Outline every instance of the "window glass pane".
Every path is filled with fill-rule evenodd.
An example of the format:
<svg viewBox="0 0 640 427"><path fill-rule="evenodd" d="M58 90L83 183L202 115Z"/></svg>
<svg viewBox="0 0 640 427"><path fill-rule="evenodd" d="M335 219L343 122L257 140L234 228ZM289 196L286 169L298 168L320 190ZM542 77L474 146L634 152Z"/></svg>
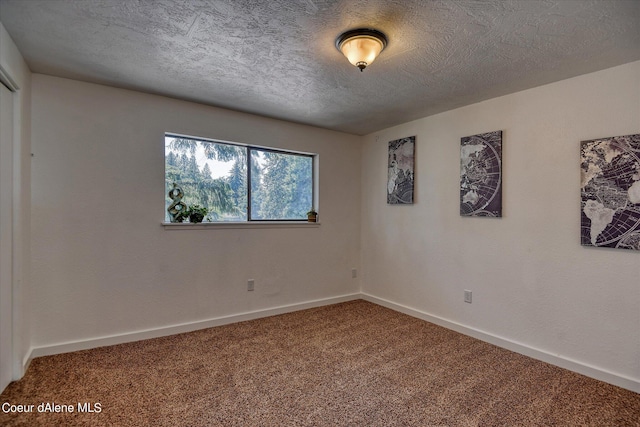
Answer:
<svg viewBox="0 0 640 427"><path fill-rule="evenodd" d="M165 222L173 220L166 210L174 201L168 196L175 183L183 190L182 202L190 209L195 205L206 208L208 212L203 221L226 221L241 222L255 220L306 220L306 214L313 206L313 175L314 155L285 152L267 148L258 148L230 143L198 139L167 134L165 138ZM189 221L185 215L178 215L177 222Z"/></svg>
<svg viewBox="0 0 640 427"><path fill-rule="evenodd" d="M167 195L175 182L185 192L182 201L189 206L196 205L206 207L209 213L204 221L247 221L247 177L246 164L247 148L239 146L171 136L167 135L165 139L165 222L170 220L166 209L173 202Z"/></svg>
<svg viewBox="0 0 640 427"><path fill-rule="evenodd" d="M251 148L251 220L291 220L306 219L306 214L313 206L313 157L308 155L289 154Z"/></svg>

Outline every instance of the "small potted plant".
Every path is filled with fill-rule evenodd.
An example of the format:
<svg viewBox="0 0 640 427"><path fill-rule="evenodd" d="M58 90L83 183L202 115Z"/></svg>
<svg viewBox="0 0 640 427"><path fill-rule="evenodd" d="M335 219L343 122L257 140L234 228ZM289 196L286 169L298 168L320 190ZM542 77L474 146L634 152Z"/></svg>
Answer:
<svg viewBox="0 0 640 427"><path fill-rule="evenodd" d="M317 217L318 215L314 208L311 208L311 210L307 212L308 223L309 222L317 222Z"/></svg>
<svg viewBox="0 0 640 427"><path fill-rule="evenodd" d="M182 216L187 217L191 223L201 223L208 212L208 209L197 204L189 206Z"/></svg>

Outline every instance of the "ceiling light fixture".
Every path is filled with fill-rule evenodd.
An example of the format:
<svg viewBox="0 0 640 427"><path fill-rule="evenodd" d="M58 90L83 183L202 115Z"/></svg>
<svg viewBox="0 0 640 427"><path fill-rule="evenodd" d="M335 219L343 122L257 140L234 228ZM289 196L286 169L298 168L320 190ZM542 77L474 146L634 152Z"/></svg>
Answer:
<svg viewBox="0 0 640 427"><path fill-rule="evenodd" d="M354 29L342 33L335 41L336 48L343 53L350 63L357 67L362 71L371 64L387 45L387 37L382 32L372 29Z"/></svg>

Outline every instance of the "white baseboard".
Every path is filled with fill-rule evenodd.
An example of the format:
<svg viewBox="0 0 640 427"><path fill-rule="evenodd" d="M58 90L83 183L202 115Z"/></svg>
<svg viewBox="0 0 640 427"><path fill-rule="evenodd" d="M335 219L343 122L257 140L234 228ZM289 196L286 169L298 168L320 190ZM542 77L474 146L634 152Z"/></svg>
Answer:
<svg viewBox="0 0 640 427"><path fill-rule="evenodd" d="M165 327L145 330L84 340L75 341L40 347L32 347L24 362L25 370L32 359L39 357L71 352L155 338L188 332L271 316L354 300L361 299L361 295L357 293L335 297L310 301L266 309L209 319L203 321L191 322Z"/></svg>
<svg viewBox="0 0 640 427"><path fill-rule="evenodd" d="M467 326L415 309L364 293L360 297L365 300L391 309L429 322L497 346L580 374L636 392L640 394L640 381L635 379L614 373L570 359L556 355L504 338Z"/></svg>
<svg viewBox="0 0 640 427"><path fill-rule="evenodd" d="M254 311L165 327L78 341L69 342L40 347L32 347L28 355L24 360L24 373L33 358L131 342L188 332L218 326L250 320L348 301L362 299L435 324L495 345L562 368L639 393L640 393L640 381L614 373L570 359L549 353L518 342L487 333L480 330L432 315L422 311L364 293L355 293L337 297L315 300L272 308Z"/></svg>

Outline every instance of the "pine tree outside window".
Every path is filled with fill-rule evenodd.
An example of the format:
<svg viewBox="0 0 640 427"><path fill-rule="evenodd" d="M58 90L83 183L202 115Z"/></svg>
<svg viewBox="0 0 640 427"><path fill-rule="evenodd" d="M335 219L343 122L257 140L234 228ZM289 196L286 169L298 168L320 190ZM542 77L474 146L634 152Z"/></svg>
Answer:
<svg viewBox="0 0 640 427"><path fill-rule="evenodd" d="M291 221L306 221L306 214L314 205L314 155L260 147L256 147L225 142L165 134L165 221L170 222L166 208L173 202L167 195L175 182L184 192L183 202L190 206L197 205L206 207L209 212L204 222Z"/></svg>

